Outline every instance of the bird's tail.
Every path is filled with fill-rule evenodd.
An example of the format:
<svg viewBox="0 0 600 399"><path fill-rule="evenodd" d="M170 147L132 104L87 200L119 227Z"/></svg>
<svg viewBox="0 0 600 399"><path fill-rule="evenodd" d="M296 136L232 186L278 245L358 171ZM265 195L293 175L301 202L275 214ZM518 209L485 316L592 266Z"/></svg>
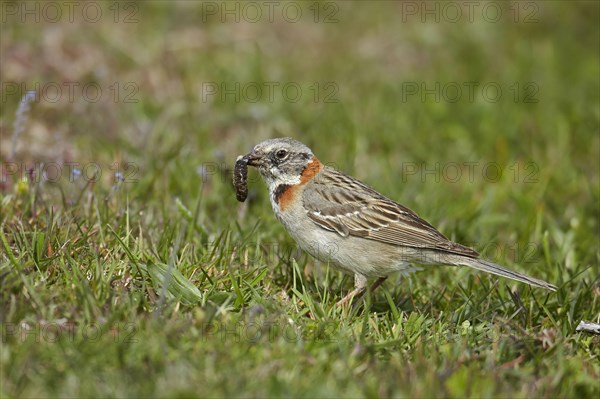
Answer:
<svg viewBox="0 0 600 399"><path fill-rule="evenodd" d="M461 256L455 263L457 265L467 266L471 268L507 278L529 284L529 285L554 291L558 290L556 286L539 279L536 279L528 276L502 267L486 260Z"/></svg>

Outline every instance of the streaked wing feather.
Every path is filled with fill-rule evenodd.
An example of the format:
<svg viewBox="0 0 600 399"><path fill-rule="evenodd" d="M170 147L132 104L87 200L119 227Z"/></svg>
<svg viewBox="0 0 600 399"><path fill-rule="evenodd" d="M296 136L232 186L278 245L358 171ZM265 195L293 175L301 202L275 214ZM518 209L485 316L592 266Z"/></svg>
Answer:
<svg viewBox="0 0 600 399"><path fill-rule="evenodd" d="M394 245L441 250L457 254L473 257L477 257L478 253L472 249L450 241L441 233L411 210L383 196L368 186L327 166L313 181L311 185L303 192L303 202L309 218L315 223L324 229L335 232L343 237L352 236L362 237Z"/></svg>
<svg viewBox="0 0 600 399"><path fill-rule="evenodd" d="M349 234L349 230L343 223L339 223L334 219L330 219L322 217L316 212L308 212L308 217L321 227L327 230L335 232L339 234L344 237L347 237Z"/></svg>

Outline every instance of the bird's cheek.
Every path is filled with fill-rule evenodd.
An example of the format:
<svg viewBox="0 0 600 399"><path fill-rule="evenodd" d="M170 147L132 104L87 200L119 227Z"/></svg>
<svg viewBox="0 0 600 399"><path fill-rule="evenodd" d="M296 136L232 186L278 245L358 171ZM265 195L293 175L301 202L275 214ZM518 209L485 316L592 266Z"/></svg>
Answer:
<svg viewBox="0 0 600 399"><path fill-rule="evenodd" d="M259 172L263 177L264 178L268 180L274 180L276 177L273 172L272 168L266 165L261 165L259 168Z"/></svg>
<svg viewBox="0 0 600 399"><path fill-rule="evenodd" d="M260 172L265 175L271 176L274 174L270 165L266 163L263 163L259 168Z"/></svg>

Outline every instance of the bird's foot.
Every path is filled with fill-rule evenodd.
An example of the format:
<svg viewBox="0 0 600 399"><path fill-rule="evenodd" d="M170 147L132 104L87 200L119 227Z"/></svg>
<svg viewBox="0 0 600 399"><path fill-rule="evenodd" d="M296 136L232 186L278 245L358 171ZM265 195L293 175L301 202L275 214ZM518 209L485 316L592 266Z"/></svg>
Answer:
<svg viewBox="0 0 600 399"><path fill-rule="evenodd" d="M357 287L350 292L335 304L338 308L344 306L349 303L356 297L360 298L364 293L365 291L365 287Z"/></svg>
<svg viewBox="0 0 600 399"><path fill-rule="evenodd" d="M358 283L360 280L360 284L357 284L355 288L350 292L346 296L336 303L336 306L340 307L350 303L356 296L358 300L363 295L366 290L366 279L354 278ZM388 277L380 277L372 284L368 292L371 293L381 285Z"/></svg>

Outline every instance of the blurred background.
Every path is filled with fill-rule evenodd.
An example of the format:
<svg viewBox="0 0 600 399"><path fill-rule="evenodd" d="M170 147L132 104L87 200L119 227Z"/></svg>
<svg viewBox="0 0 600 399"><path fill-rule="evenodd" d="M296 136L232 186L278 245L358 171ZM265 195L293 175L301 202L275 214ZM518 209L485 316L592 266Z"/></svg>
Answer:
<svg viewBox="0 0 600 399"><path fill-rule="evenodd" d="M219 231L229 226L231 211L237 205L229 182L234 158L265 138L291 136L308 144L320 159L365 181L462 238L460 221L478 218L483 230L474 232L470 238L480 244L498 237L484 225L502 223L534 225L540 211L559 226L583 223L582 243L598 237L599 103L598 4L578 1L568 8L560 2L371 2L368 6L342 2L147 2L92 2L72 5L53 2L2 2L1 66L2 84L0 120L3 194L13 192L17 181L25 177L60 188L45 190L59 202L76 201L82 186L94 179L107 190L121 183L128 189L129 200L143 208L157 201L168 209L176 197L192 208L200 195L203 199L201 216L208 230ZM250 207L259 199L255 214L268 217L267 192L252 171ZM514 212L522 212L524 219L514 221Z"/></svg>
<svg viewBox="0 0 600 399"><path fill-rule="evenodd" d="M93 2L69 5L58 2L3 2L1 46L2 93L0 119L3 194L13 191L15 180L34 174L62 187L62 200L79 196L70 178L96 179L109 188L122 181L133 201L172 203L173 197L191 205L202 191L206 222L214 228L224 228L235 202L229 181L233 160L263 139L288 135L308 144L320 159L358 177L442 225L463 219L470 220L486 209L483 224L509 220L518 207L533 220L540 207L560 224L568 225L573 218L597 232L598 212L599 104L598 5L594 2L577 2L567 8L563 2L370 2L369 6L343 2ZM266 191L251 171L251 200L258 196L260 212L268 211Z"/></svg>
<svg viewBox="0 0 600 399"><path fill-rule="evenodd" d="M38 2L5 2L2 6L2 109L1 113L2 159L17 162L98 162L106 177L109 165L136 166L127 176L141 180L147 191L164 182L172 195L197 195L189 186L200 187L202 179L220 171L261 139L289 135L309 144L320 158L381 187L397 198L417 196L422 180L435 182L437 169L442 182L451 184L458 172L459 187L438 189L450 195L474 183L467 178L472 167L475 181L483 181L485 162L497 162L497 169L487 171L491 181L499 170L520 183L528 178L542 179L565 194L584 175L597 188L598 130L598 6L592 2L578 2L569 8L558 2L376 2L362 7L342 2L245 3L241 2L93 2L74 5ZM11 155L16 110L29 89L35 92L30 111ZM575 207L592 203L590 193L572 191L568 197ZM539 191L546 205L568 210L568 203ZM453 167L442 172L447 163L455 162L462 170ZM406 178L399 184L400 173L411 172Z"/></svg>

